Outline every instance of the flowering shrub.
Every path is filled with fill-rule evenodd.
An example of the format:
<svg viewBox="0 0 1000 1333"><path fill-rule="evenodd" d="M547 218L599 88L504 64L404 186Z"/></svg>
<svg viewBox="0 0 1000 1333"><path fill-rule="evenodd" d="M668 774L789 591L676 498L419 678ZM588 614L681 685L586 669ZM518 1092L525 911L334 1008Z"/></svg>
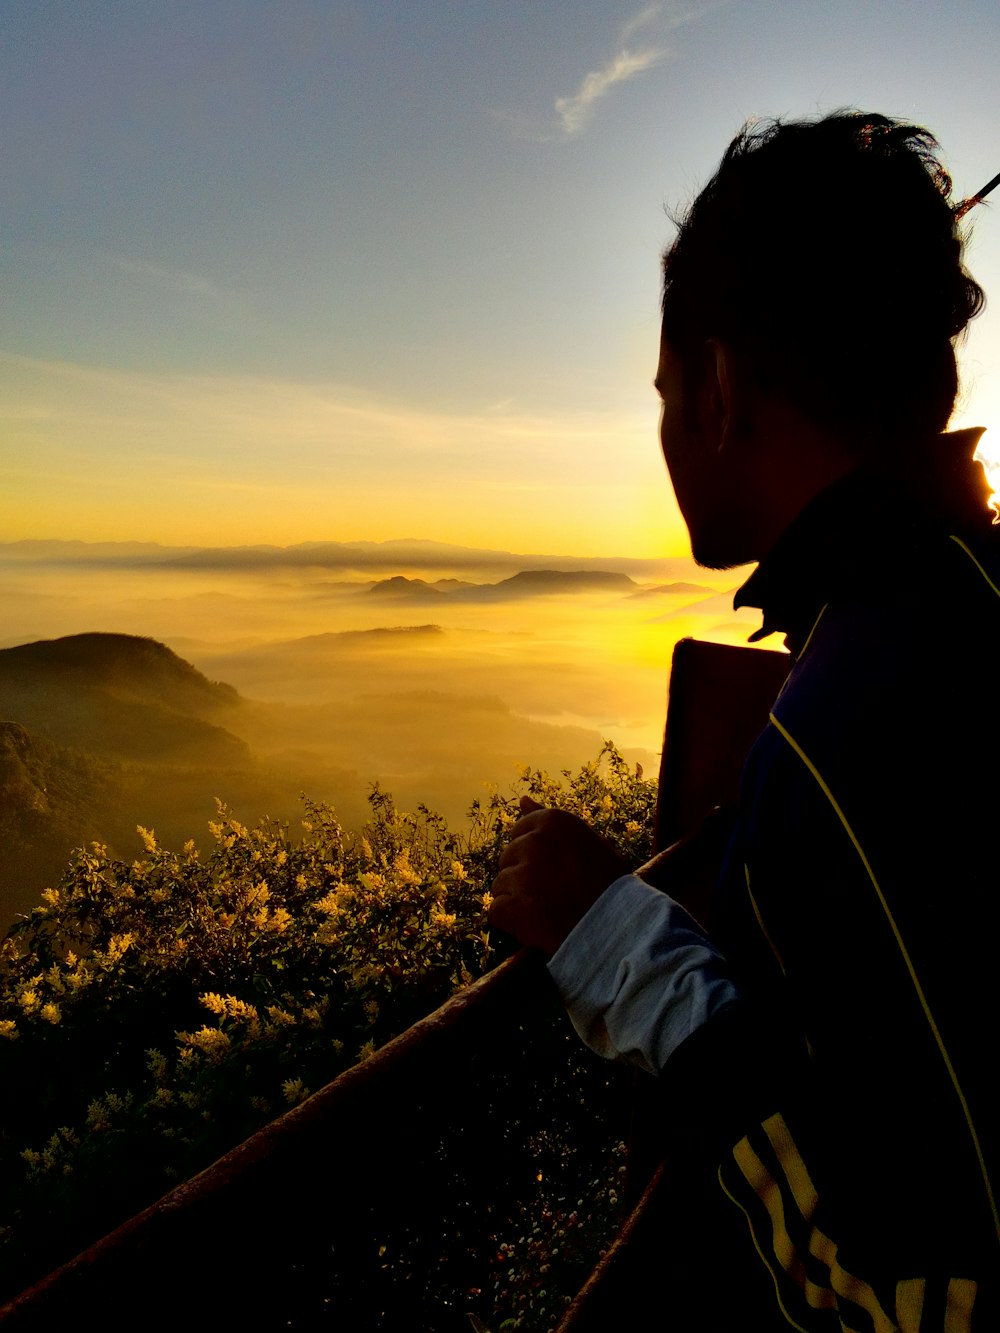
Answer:
<svg viewBox="0 0 1000 1333"><path fill-rule="evenodd" d="M78 853L60 883L0 944L0 1047L5 1095L0 1132L0 1158L8 1188L0 1221L0 1291L8 1296L216 1157L428 1012L497 961L483 913L508 829L517 816L516 797L494 791L471 806L468 828L456 833L427 808L404 814L378 786L371 793L372 819L358 835L345 832L329 807L306 800L300 839L271 821L247 828L222 805L209 827L213 845L205 856L189 842L180 853L161 848L153 832L139 829L145 853L131 864L111 858L101 845ZM656 788L606 744L599 759L561 781L525 768L517 785L540 801L578 812L614 841L635 865L648 856ZM511 1299L513 1267L536 1267L533 1244L511 1240L504 1252L503 1298Z"/></svg>

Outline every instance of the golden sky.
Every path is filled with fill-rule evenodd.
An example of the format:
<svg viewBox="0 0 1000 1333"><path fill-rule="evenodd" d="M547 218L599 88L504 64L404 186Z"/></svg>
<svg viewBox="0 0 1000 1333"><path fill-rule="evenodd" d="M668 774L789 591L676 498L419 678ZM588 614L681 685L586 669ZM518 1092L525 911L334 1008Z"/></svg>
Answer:
<svg viewBox="0 0 1000 1333"><path fill-rule="evenodd" d="M526 414L503 402L477 412L435 412L334 386L257 378L141 373L3 356L0 360L0 430L12 449L6 484L6 539L65 537L210 545L420 537L502 549L651 556L684 553L687 541L669 489L657 444L657 406L643 379L634 412L573 411Z"/></svg>
<svg viewBox="0 0 1000 1333"><path fill-rule="evenodd" d="M938 135L959 198L973 193L1000 168L990 128L1000 120L1000 86L985 33L996 28L995 0L918 6L906 0L802 6L801 0L695 0L690 4L557 0L541 5L358 5L347 0L288 0L280 6L103 0L57 7L7 0L1 60L5 228L0 311L0 538L140 539L209 545L416 537L542 553L666 556L687 547L657 451L655 395L660 253L671 237L670 211L683 209L746 118L819 114L850 105L913 119ZM1000 317L988 306L965 350L961 422L1000 423ZM986 206L971 213L970 266L989 294L1000 291L1000 223Z"/></svg>

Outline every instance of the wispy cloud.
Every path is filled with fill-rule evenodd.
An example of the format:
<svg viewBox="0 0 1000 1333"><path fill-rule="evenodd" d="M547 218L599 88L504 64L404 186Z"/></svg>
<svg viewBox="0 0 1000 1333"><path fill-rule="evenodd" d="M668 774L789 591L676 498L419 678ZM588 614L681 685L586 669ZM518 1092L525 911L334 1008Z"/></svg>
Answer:
<svg viewBox="0 0 1000 1333"><path fill-rule="evenodd" d="M596 105L614 88L660 63L669 52L663 40L667 31L688 20L689 14L667 13L665 5L657 0L641 10L625 23L619 32L614 53L600 69L589 71L571 95L555 97L554 106L562 137L571 137L579 133L588 122ZM633 44L638 37L645 39L636 49Z"/></svg>
<svg viewBox="0 0 1000 1333"><path fill-rule="evenodd" d="M604 64L586 74L572 93L555 97L553 101L554 118L549 117L543 122L521 112L494 112L497 118L507 123L518 136L540 141L566 140L579 134L590 120L597 105L616 87L655 67L674 52L668 37L673 31L700 18L725 0L706 0L688 7L657 0L639 11L619 29L612 52Z"/></svg>
<svg viewBox="0 0 1000 1333"><path fill-rule="evenodd" d="M589 72L572 95L555 99L555 107L563 130L567 136L574 135L582 129L589 118L593 106L615 86L630 79L660 62L665 54L662 49L650 48L634 53L624 49L618 52L609 63L599 70Z"/></svg>
<svg viewBox="0 0 1000 1333"><path fill-rule="evenodd" d="M205 299L218 300L225 294L210 281L198 275L179 269L113 254L104 254L105 260L122 273L178 294Z"/></svg>

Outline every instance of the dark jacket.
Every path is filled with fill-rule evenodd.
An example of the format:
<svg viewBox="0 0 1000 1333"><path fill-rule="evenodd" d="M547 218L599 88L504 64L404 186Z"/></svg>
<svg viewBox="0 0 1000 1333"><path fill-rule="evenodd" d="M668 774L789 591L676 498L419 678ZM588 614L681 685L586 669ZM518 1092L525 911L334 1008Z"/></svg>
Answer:
<svg viewBox="0 0 1000 1333"><path fill-rule="evenodd" d="M684 1101L688 1135L717 1167L717 1186L743 1216L787 1324L806 1330L992 1330L1000 1327L1000 1146L996 1065L998 911L996 866L1000 781L992 753L992 707L1000 663L1000 544L983 503L982 470L964 460L918 494L863 469L833 486L804 511L743 588L737 602L763 608L765 630L783 630L796 661L745 770L737 831L720 888L712 931L747 999L694 1034L671 1058L665 1076Z"/></svg>

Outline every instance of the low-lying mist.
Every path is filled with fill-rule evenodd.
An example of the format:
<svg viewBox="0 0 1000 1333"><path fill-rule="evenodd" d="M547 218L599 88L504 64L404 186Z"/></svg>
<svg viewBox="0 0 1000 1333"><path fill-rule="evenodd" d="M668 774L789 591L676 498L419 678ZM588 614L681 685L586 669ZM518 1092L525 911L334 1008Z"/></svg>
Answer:
<svg viewBox="0 0 1000 1333"><path fill-rule="evenodd" d="M41 681L0 686L0 719L19 724L46 743L95 756L106 766L107 794L86 817L67 816L59 837L108 840L127 859L139 853L134 824L153 826L164 841L202 840L218 795L247 823L264 816L297 821L299 792L333 803L343 823L355 827L365 820L367 792L378 781L406 808L423 802L456 822L489 782L506 788L520 767L574 768L595 757L605 737L650 772L658 766L671 650L685 635L743 644L758 618L730 607L739 574L711 574L686 561L594 561L470 551L423 543L206 552L52 543L18 543L0 548L0 587L6 612L2 647L96 631L156 639L211 680L236 687L238 701L201 714L196 726L215 728L214 740L186 735L195 724L159 699L153 673L144 692L106 672L100 706L105 721L85 731L89 694L77 689L73 730L66 732L67 704L45 699ZM22 911L40 887L29 855L0 864L1 889ZM114 742L108 711L127 704L136 717L157 711L155 755L133 719L126 742ZM161 737L173 717L177 743L173 752ZM47 800L39 768L35 804Z"/></svg>

